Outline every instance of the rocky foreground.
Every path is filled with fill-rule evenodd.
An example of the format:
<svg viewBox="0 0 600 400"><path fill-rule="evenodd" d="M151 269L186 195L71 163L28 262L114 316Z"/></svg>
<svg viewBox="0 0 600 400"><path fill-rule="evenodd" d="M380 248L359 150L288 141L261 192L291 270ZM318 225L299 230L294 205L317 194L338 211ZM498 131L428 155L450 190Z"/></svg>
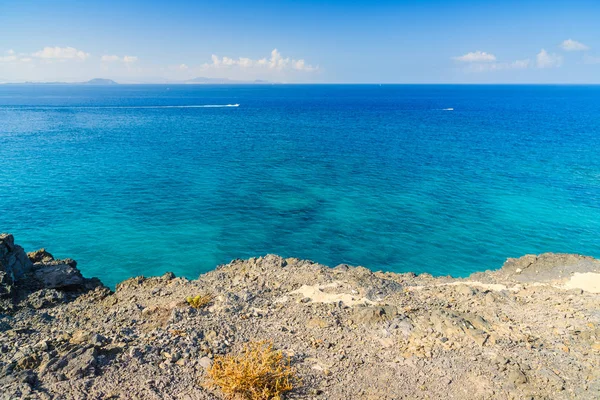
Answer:
<svg viewBox="0 0 600 400"><path fill-rule="evenodd" d="M113 293L96 279L84 279L73 260L56 260L44 250L26 254L9 235L0 235L0 398L65 399L223 399L218 389L205 388L206 372L217 355L238 352L245 342L267 339L288 355L303 384L288 394L287 398L348 399L414 399L418 398L497 399L600 399L600 261L589 257L561 254L545 254L508 260L500 270L474 274L467 279L421 275L372 272L364 268L344 265L330 268L310 261L273 256L233 261L192 281L169 274L153 278L135 277L120 283ZM210 293L214 300L200 309L190 307L185 298Z"/></svg>

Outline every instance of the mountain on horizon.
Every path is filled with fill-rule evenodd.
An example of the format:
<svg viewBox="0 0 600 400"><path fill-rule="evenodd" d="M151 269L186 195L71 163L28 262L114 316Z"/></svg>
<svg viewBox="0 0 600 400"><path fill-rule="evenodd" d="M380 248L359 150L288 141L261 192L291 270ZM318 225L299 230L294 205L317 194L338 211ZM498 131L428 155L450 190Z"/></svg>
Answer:
<svg viewBox="0 0 600 400"><path fill-rule="evenodd" d="M118 83L113 80L109 79L99 78L95 78L84 82L82 82L82 84L91 85L118 85Z"/></svg>
<svg viewBox="0 0 600 400"><path fill-rule="evenodd" d="M276 82L258 79L251 81L235 80L227 78L219 78L198 77L180 81L173 81L165 79L155 79L131 82L132 81L126 81L122 84L204 84L272 84ZM15 82L9 82L0 80L0 84L13 84L36 85L82 85L105 86L119 85L119 83L111 79L101 78L95 78L82 82L64 82L60 81L46 82L35 81Z"/></svg>
<svg viewBox="0 0 600 400"><path fill-rule="evenodd" d="M115 80L100 78L96 78L83 82L63 82L59 81L47 82L27 81L23 82L4 82L4 84L29 85L93 85L97 86L108 85L116 85L120 84L114 81Z"/></svg>

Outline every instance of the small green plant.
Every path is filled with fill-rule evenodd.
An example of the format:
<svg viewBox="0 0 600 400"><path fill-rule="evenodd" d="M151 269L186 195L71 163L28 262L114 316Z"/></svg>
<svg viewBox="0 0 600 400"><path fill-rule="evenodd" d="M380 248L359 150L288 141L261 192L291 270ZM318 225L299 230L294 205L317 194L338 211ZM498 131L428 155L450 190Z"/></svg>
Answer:
<svg viewBox="0 0 600 400"><path fill-rule="evenodd" d="M240 354L234 355L216 356L212 366L208 371L208 387L218 387L229 398L249 400L266 400L270 399L279 400L283 394L292 390L299 380L296 376L296 371L290 367L290 360L279 351L273 350L272 343L264 341L248 343Z"/></svg>
<svg viewBox="0 0 600 400"><path fill-rule="evenodd" d="M210 294L205 294L203 295L198 295L194 297L189 296L191 297L186 298L186 300L190 306L196 309L202 308L203 307L207 305L214 299L214 295Z"/></svg>

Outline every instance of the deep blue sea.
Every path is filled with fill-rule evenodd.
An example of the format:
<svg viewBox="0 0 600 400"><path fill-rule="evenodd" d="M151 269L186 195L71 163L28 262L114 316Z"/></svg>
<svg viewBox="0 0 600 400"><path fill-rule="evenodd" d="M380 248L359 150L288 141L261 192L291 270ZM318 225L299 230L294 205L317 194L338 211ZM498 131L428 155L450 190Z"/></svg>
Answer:
<svg viewBox="0 0 600 400"><path fill-rule="evenodd" d="M133 275L156 275L169 271L191 278L230 260L272 253L309 259L333 266L344 263L385 270L463 276L476 271L500 267L506 258L549 251L582 253L600 257L600 86L315 85L192 86L124 85L103 87L60 85L0 85L0 231L10 231L28 251L45 246L54 256L75 258L85 276L97 276L110 286ZM232 104L240 107L192 107Z"/></svg>

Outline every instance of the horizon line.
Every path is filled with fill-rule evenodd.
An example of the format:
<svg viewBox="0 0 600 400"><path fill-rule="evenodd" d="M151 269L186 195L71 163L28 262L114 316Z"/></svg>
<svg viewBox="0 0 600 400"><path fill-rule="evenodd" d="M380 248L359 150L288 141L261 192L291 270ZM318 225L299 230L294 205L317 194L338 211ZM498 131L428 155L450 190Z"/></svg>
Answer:
<svg viewBox="0 0 600 400"><path fill-rule="evenodd" d="M35 81L13 82L0 82L0 86L5 85L62 85L85 86L111 86L144 85L167 86L241 86L246 85L251 86L297 85L443 85L447 86L456 85L469 85L474 86L478 85L499 86L599 86L600 82L583 82L579 83L561 82L478 82L269 82L237 81L218 83L195 83L175 82L171 83L159 82L126 82L122 83L112 80L115 84L90 84L89 81L66 82L58 81Z"/></svg>

